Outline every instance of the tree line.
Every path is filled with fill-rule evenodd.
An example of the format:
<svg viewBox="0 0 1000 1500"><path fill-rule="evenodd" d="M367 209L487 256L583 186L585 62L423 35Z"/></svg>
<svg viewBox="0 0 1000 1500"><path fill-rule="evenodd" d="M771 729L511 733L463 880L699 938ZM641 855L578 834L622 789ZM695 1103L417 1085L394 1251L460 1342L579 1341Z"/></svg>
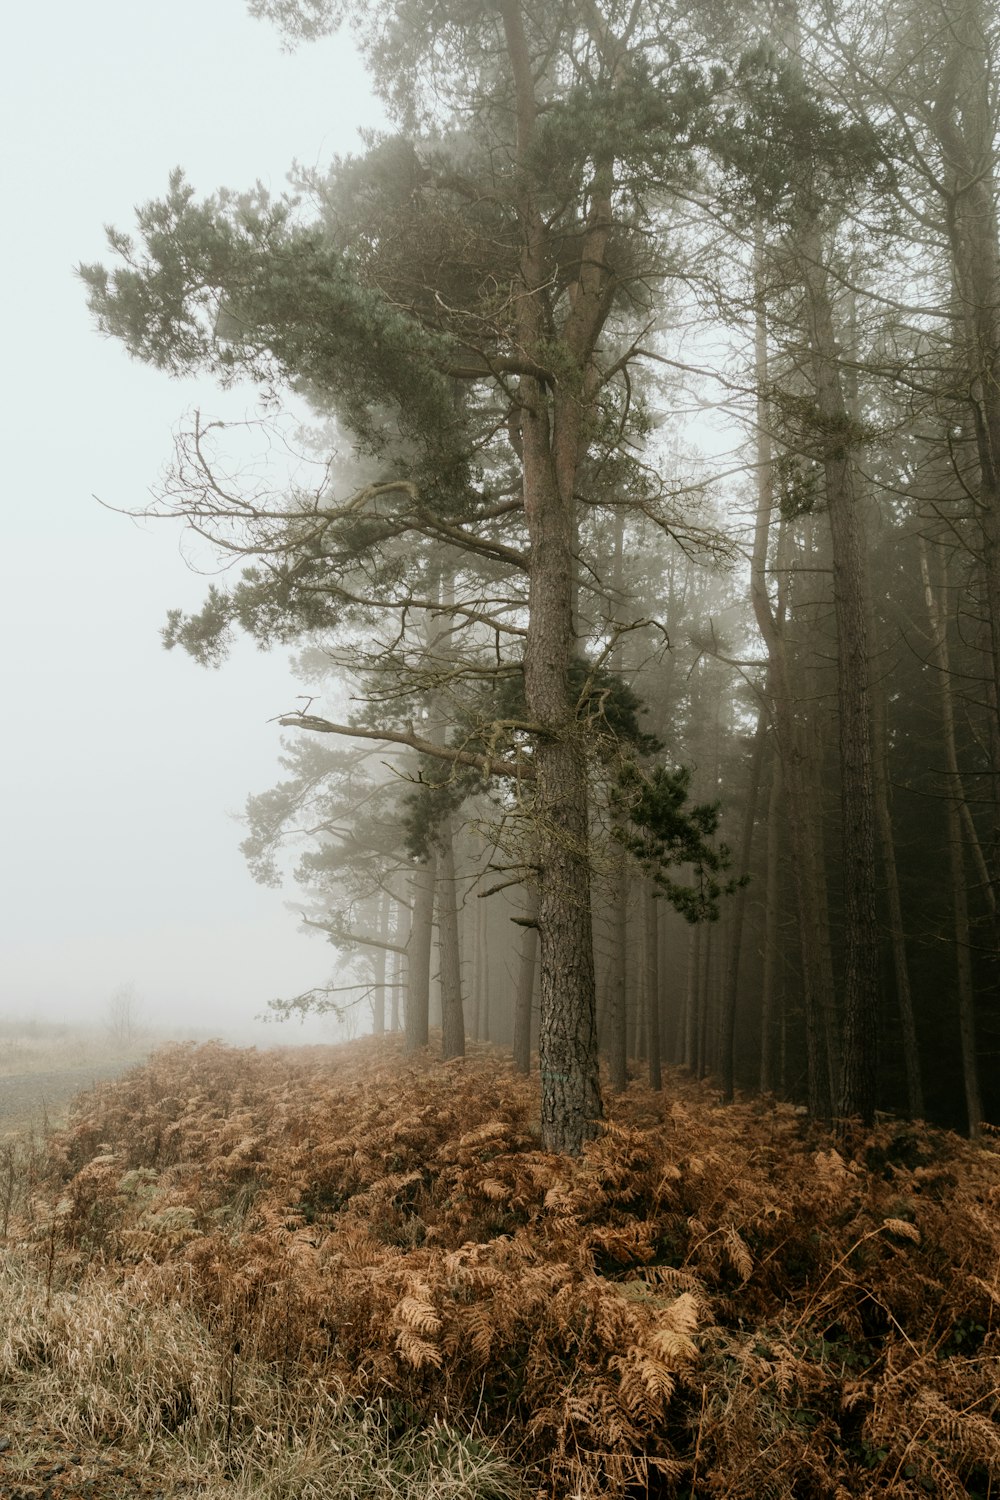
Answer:
<svg viewBox="0 0 1000 1500"><path fill-rule="evenodd" d="M201 200L179 170L128 233L109 230L112 264L80 267L99 327L155 367L255 386L273 410L291 393L314 413L300 441L322 462L318 483L274 488L233 479L224 424L194 419L153 508L188 525L237 566L195 614L171 613L164 639L211 666L236 633L296 647L310 702L286 716L285 780L248 803L247 855L256 878L280 881L284 848L297 843L307 919L352 958L346 981L285 1005L338 1004L362 994L376 1031L399 1026L415 1048L439 1022L445 1056L461 1055L467 1032L511 1046L522 1069L538 1049L545 1145L577 1152L602 1118L600 1055L617 1090L638 1058L657 1087L664 1058L720 1079L802 1098L816 1114L871 1121L880 1107L964 1123L974 1134L995 1107L987 1068L995 1034L1000 862L1000 249L996 200L998 18L982 0L819 6L785 0L742 8L617 0L253 1L293 41L351 24L396 125L323 173L299 173L288 196L224 190Z"/></svg>

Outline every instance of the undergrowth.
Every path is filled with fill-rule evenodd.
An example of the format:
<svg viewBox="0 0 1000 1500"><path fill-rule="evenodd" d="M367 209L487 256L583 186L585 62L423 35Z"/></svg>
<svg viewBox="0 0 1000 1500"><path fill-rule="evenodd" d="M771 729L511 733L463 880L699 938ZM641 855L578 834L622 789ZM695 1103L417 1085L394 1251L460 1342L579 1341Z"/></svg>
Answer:
<svg viewBox="0 0 1000 1500"><path fill-rule="evenodd" d="M0 1381L5 1392L29 1369L67 1430L120 1441L123 1433L220 1455L232 1488L245 1464L258 1477L245 1494L340 1495L340 1490L260 1478L301 1462L339 1465L330 1432L376 1426L391 1465L411 1443L438 1464L435 1494L502 1496L518 1489L504 1450L545 1494L709 1497L982 1496L1000 1491L1000 1362L995 1312L1000 1294L1000 1155L941 1132L891 1121L839 1148L782 1105L716 1105L707 1089L672 1075L662 1096L633 1085L596 1142L575 1162L540 1150L535 1086L491 1056L446 1065L404 1058L371 1043L293 1053L178 1046L84 1097L11 1213L0 1332Z"/></svg>

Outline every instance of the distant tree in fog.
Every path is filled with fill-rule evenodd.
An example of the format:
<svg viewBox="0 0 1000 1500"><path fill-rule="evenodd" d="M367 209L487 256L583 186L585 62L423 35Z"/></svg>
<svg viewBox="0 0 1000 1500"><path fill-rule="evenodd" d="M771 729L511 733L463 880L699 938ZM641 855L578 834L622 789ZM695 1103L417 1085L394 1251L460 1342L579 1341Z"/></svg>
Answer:
<svg viewBox="0 0 1000 1500"><path fill-rule="evenodd" d="M141 1001L134 982L129 981L118 986L111 994L106 1004L104 1014L104 1026L116 1044L125 1047L132 1045L138 1035L141 1011Z"/></svg>

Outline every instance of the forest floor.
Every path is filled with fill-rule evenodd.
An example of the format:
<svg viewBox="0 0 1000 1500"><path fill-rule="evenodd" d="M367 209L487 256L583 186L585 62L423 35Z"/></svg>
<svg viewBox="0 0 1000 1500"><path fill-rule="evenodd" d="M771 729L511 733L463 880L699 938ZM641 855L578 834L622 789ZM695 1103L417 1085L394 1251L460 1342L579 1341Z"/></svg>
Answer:
<svg viewBox="0 0 1000 1500"><path fill-rule="evenodd" d="M0 1144L0 1493L4 1500L397 1500L512 1500L533 1495L725 1497L734 1500L1000 1496L1000 1151L919 1125L888 1120L849 1139L829 1136L784 1104L746 1099L724 1107L710 1088L676 1072L659 1095L636 1083L609 1104L609 1121L578 1161L550 1155L539 1147L537 1086L482 1049L461 1063L402 1057L392 1043L270 1051L175 1045L80 1097L64 1130Z"/></svg>

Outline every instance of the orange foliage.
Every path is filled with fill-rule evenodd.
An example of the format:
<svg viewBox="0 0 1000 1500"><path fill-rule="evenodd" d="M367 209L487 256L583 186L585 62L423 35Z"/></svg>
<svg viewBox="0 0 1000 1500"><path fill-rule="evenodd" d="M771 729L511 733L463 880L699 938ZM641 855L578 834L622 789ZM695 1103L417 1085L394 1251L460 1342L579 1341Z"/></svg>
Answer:
<svg viewBox="0 0 1000 1500"><path fill-rule="evenodd" d="M397 1402L400 1411L461 1421L464 1413L519 1444L550 1493L647 1493L736 1497L983 1494L1000 1482L1000 1354L995 1313L1000 1297L1000 1158L995 1151L917 1126L884 1123L846 1156L787 1107L748 1103L718 1107L707 1090L675 1076L661 1097L637 1086L613 1104L613 1120L578 1161L547 1154L538 1146L536 1087L491 1055L441 1065L368 1042L340 1048L260 1053L212 1046L168 1048L135 1072L82 1098L71 1127L53 1141L47 1201L36 1203L37 1220L59 1236L61 1273L79 1275L92 1262L119 1268L124 1294L135 1300L183 1299L206 1320L232 1358L244 1349L282 1369L305 1368L358 1399Z"/></svg>

